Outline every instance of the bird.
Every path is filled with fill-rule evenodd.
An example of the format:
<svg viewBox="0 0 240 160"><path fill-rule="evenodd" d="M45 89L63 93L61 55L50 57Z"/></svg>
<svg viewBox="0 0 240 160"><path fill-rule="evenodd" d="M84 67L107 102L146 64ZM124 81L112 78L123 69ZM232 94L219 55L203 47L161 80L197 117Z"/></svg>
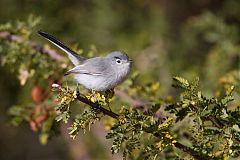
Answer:
<svg viewBox="0 0 240 160"><path fill-rule="evenodd" d="M113 51L109 53L105 56L89 58L84 57L79 55L64 44L55 37L48 33L42 31L38 31L38 34L42 36L62 50L66 53L71 61L75 67L67 71L65 75L73 75L77 83L77 92L79 92L78 88L78 84L82 85L86 88L93 91L105 91L113 89L118 85L124 81L128 76L132 67L132 61L126 53L122 51Z"/></svg>

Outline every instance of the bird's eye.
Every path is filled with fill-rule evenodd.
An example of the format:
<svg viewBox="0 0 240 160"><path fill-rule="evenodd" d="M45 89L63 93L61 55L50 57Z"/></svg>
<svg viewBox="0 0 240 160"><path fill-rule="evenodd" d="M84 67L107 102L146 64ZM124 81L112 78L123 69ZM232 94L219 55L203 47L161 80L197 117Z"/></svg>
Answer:
<svg viewBox="0 0 240 160"><path fill-rule="evenodd" d="M119 60L118 58L116 61L117 64L120 64L121 62L120 58Z"/></svg>
<svg viewBox="0 0 240 160"><path fill-rule="evenodd" d="M121 63L121 60L120 59L116 59L116 63L119 64Z"/></svg>

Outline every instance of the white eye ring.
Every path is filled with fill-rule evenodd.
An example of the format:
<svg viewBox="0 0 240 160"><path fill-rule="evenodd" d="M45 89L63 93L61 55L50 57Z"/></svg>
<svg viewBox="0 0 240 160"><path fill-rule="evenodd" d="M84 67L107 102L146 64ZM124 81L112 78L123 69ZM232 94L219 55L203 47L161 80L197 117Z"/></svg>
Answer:
<svg viewBox="0 0 240 160"><path fill-rule="evenodd" d="M116 59L116 63L120 64L121 62L121 60L120 59Z"/></svg>

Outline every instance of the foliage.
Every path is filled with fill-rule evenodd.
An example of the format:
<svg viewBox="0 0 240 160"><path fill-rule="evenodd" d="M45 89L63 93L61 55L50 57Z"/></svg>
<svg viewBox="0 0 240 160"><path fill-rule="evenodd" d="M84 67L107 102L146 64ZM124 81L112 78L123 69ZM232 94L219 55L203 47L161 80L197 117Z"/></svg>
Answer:
<svg viewBox="0 0 240 160"><path fill-rule="evenodd" d="M19 35L19 37L12 37L16 40L13 42L6 41L1 39L1 50L0 48L1 53L5 53L3 57L1 57L1 64L9 67L10 71L17 73L21 83L23 86L29 78L33 77L38 80L45 79L54 74L54 72L57 68L57 63L51 63L51 59L45 54L41 54L35 49L29 45L29 40L31 36L34 31L33 29L39 24L41 18L30 15L27 22L18 21L13 23L7 23L0 26L0 31L8 32ZM45 70L49 70L49 72L45 72Z"/></svg>
<svg viewBox="0 0 240 160"><path fill-rule="evenodd" d="M191 133L191 142L195 150L203 154L207 154L213 158L222 159L220 158L238 157L240 153L239 150L239 129L238 131L239 123L238 119L240 115L239 106L235 106L229 103L234 100L233 96L234 86L227 88L226 93L218 97L206 98L197 88L199 84L195 82L190 85L188 81L178 77L174 78L176 82L176 86L181 87L183 90L182 94L181 101L167 107L166 110L172 112L177 116L176 120L179 121L189 116L192 122L189 130ZM229 107L232 106L232 108Z"/></svg>
<svg viewBox="0 0 240 160"><path fill-rule="evenodd" d="M22 102L18 105L12 106L9 110L9 114L13 117L12 124L18 125L22 122L28 122L32 131L40 131L40 142L45 145L49 138L58 132L58 124L62 121L66 123L72 123L69 129L69 136L75 139L79 132L83 131L90 130L91 125L109 116L115 119L106 137L108 139L112 139L113 143L111 149L113 154L122 151L124 159L179 159L184 158L187 153L189 158L202 159L224 159L234 157L240 157L240 102L236 100L239 93L239 83L239 69L232 70L218 80L223 84L218 91L216 95L210 98L204 94L200 89L199 82L199 77L191 82L181 77L173 77L174 82L173 86L181 91L180 95L175 98L171 97L164 98L159 94L160 86L160 82L151 82L144 85L137 83L139 75L136 71L119 89L121 92L127 92L127 96L133 101L142 104L137 107L130 103L124 103L115 96L113 91L91 94L83 92L79 96L72 86L65 83L61 75L68 67L65 60L52 60L48 54L43 54L43 51L32 47L31 32L40 19L30 16L27 23L19 22L14 25L9 23L0 26L0 31L9 33L18 35L22 39L1 39L0 43L1 53L1 64L8 67L19 79L21 84L25 86L29 85L32 89L32 99L27 102ZM193 25L193 27L208 28L211 23L217 18L210 15L202 16L204 25L200 24ZM74 104L80 105L78 101L85 103L88 107L82 104L76 115L72 114ZM84 54L93 54L97 51L93 46L88 53L81 51ZM148 103L143 102L137 97L144 97ZM216 33L226 37L225 32L222 35L221 30ZM39 86L36 90L36 85L44 86L42 91ZM213 40L215 36L206 34ZM221 20L219 23L228 28ZM50 87L55 91L52 94ZM220 41L214 41L214 43L220 43ZM213 28L219 27L214 24Z"/></svg>

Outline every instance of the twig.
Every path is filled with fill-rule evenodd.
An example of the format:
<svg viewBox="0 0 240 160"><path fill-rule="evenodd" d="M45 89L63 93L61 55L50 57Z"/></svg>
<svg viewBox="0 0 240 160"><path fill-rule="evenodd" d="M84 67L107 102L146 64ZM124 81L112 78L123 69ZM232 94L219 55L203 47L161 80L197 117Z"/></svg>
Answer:
<svg viewBox="0 0 240 160"><path fill-rule="evenodd" d="M119 119L119 115L109 110L104 108L99 104L96 102L95 103L91 101L85 97L79 94L78 93L77 99L82 102L90 106L95 109L100 111L104 114L109 116L115 119Z"/></svg>
<svg viewBox="0 0 240 160"><path fill-rule="evenodd" d="M63 56L62 56L54 50L52 49L47 49L43 47L37 43L33 41L29 41L27 42L29 46L33 48L35 50L43 54L47 54L53 59L59 61L63 59ZM5 39L12 42L23 43L25 41L23 37L16 35L13 34L9 32L0 32L0 38Z"/></svg>
<svg viewBox="0 0 240 160"><path fill-rule="evenodd" d="M177 142L173 145L176 145L174 146L180 149L185 152L186 152L192 156L196 159L199 160L209 160L213 158L210 157L201 155L197 152L193 150L193 149L182 144L178 142Z"/></svg>
<svg viewBox="0 0 240 160"><path fill-rule="evenodd" d="M118 120L119 119L119 115L107 109L106 109L98 103L97 102L93 102L86 98L87 97L82 96L79 94L78 93L77 99L82 102L86 104L95 109L100 111L104 114ZM177 142L173 144L175 145L175 147L189 154L195 158L195 159L200 160L206 160L211 159L211 158L200 154L192 149L192 148L186 146L178 142ZM157 137L161 138L161 135L157 133L152 134ZM153 133L147 130L143 130L147 133L149 133L151 134Z"/></svg>
<svg viewBox="0 0 240 160"><path fill-rule="evenodd" d="M206 119L211 121L216 127L220 129L224 127L224 124L214 116L210 115L210 116L205 117ZM236 143L240 144L240 140L235 137L233 137L233 139Z"/></svg>
<svg viewBox="0 0 240 160"><path fill-rule="evenodd" d="M203 117L201 118L205 118L204 119L212 122L214 126L218 128L221 129L225 126L224 125L219 119L218 120L216 116L210 115L209 116ZM235 137L233 137L233 139L236 143L240 144L240 140ZM192 105L192 106L196 113L198 111L198 107Z"/></svg>

